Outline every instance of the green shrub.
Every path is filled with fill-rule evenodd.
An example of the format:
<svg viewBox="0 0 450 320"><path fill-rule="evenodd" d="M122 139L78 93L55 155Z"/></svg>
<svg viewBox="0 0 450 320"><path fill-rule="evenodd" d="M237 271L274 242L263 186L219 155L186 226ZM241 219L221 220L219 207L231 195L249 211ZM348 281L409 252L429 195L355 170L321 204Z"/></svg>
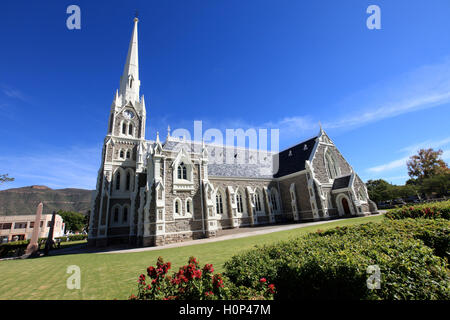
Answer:
<svg viewBox="0 0 450 320"><path fill-rule="evenodd" d="M416 219L409 218L399 220L385 221L382 223L373 225L371 230L366 230L366 227L356 226L350 228L346 227L331 229L321 233L322 236L334 234L338 234L342 235L351 232L364 232L365 235L372 236L394 232L399 236L412 238L422 240L424 244L434 250L434 254L448 260L450 251L450 220L438 219L416 218Z"/></svg>
<svg viewBox="0 0 450 320"><path fill-rule="evenodd" d="M267 275L267 279L275 284L277 288L276 299L425 299L449 299L449 272L445 260L433 254L433 249L423 244L427 241L438 248L443 246L439 243L444 237L439 231L428 233L434 227L423 222L405 221L404 223L392 226L388 223L376 224L372 223L335 229L272 245L254 249L234 257L225 263L226 274L235 285L249 286L259 278ZM367 288L367 280L369 276L366 269L371 265L378 265L381 272L381 288L372 290ZM436 229L445 228L443 222L436 222Z"/></svg>
<svg viewBox="0 0 450 320"><path fill-rule="evenodd" d="M450 219L450 200L447 201L428 203L410 206L404 206L390 210L384 215L388 218L393 219L416 218L423 218L436 219L441 218L446 219Z"/></svg>
<svg viewBox="0 0 450 320"><path fill-rule="evenodd" d="M11 257L19 256L23 254L24 254L25 251L29 243L29 240L18 240L20 241L15 241L7 243L0 244L0 258Z"/></svg>
<svg viewBox="0 0 450 320"><path fill-rule="evenodd" d="M60 238L61 242L74 241L78 241L87 239L88 235L84 234L80 234L76 235L64 236L55 238L55 240Z"/></svg>

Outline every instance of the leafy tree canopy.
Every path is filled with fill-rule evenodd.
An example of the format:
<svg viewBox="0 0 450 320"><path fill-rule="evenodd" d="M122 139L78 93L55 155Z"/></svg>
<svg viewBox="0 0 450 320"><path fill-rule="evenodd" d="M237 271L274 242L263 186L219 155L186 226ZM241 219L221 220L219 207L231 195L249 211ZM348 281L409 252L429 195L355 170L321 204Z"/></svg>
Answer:
<svg viewBox="0 0 450 320"><path fill-rule="evenodd" d="M0 174L0 184L7 182L11 182L14 181L14 178L8 176L10 175L7 174Z"/></svg>
<svg viewBox="0 0 450 320"><path fill-rule="evenodd" d="M442 174L450 172L450 171L446 163L440 158L443 153L444 152L440 149L436 151L431 148L427 149L420 149L416 155L411 156L407 164L408 173L411 178L420 180L425 179L437 174Z"/></svg>
<svg viewBox="0 0 450 320"><path fill-rule="evenodd" d="M74 212L70 212L59 210L58 214L62 217L65 224L65 229L66 231L75 232L80 232L86 229L87 227L87 216L83 215L82 213Z"/></svg>

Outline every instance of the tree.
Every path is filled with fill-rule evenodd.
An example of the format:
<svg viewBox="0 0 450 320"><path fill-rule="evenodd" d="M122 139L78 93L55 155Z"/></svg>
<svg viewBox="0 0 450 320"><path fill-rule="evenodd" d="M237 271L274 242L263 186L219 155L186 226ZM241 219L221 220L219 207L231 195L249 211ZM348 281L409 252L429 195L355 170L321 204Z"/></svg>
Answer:
<svg viewBox="0 0 450 320"><path fill-rule="evenodd" d="M389 200L395 198L395 197L393 193L393 186L386 181L382 179L379 179L375 180L369 180L366 184L368 190L369 198L376 202L384 201Z"/></svg>
<svg viewBox="0 0 450 320"><path fill-rule="evenodd" d="M7 182L11 182L14 181L14 178L8 176L10 175L7 174L0 174L0 184Z"/></svg>
<svg viewBox="0 0 450 320"><path fill-rule="evenodd" d="M437 174L427 178L423 179L420 188L422 192L429 195L434 194L438 196L445 196L449 195L450 191L450 173L444 173L442 174Z"/></svg>
<svg viewBox="0 0 450 320"><path fill-rule="evenodd" d="M404 186L393 185L382 179L376 180L369 180L366 184L369 194L369 198L376 202L391 200L399 198L405 199L411 196L415 196L417 193L417 186L410 184L402 185Z"/></svg>
<svg viewBox="0 0 450 320"><path fill-rule="evenodd" d="M443 151L439 149L440 150L435 151L431 148L427 149L420 149L417 155L413 155L407 163L408 173L411 178L415 178L420 181L427 178L437 174L441 174L450 171L447 165L440 157L443 153Z"/></svg>
<svg viewBox="0 0 450 320"><path fill-rule="evenodd" d="M74 212L70 212L59 210L58 213L63 219L65 226L66 231L75 232L80 232L86 229L87 225L86 224L87 219L86 218L82 213Z"/></svg>

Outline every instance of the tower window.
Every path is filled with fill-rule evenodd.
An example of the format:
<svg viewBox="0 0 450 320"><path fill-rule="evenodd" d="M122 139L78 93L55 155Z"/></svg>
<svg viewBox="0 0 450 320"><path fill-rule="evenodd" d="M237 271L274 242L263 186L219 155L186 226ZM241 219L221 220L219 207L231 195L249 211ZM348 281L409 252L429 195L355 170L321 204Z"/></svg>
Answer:
<svg viewBox="0 0 450 320"><path fill-rule="evenodd" d="M187 169L185 164L183 163L182 163L178 166L177 171L177 175L178 179L182 179L187 180Z"/></svg>
<svg viewBox="0 0 450 320"><path fill-rule="evenodd" d="M113 220L116 224L117 223L119 219L119 209L117 206L114 211L114 215Z"/></svg>
<svg viewBox="0 0 450 320"><path fill-rule="evenodd" d="M119 157L123 159L124 157L124 151L122 150L120 150Z"/></svg>
<svg viewBox="0 0 450 320"><path fill-rule="evenodd" d="M123 123L122 126L122 134L126 134L126 123Z"/></svg>
<svg viewBox="0 0 450 320"><path fill-rule="evenodd" d="M126 154L126 158L129 159L130 159L131 155L129 149Z"/></svg>
<svg viewBox="0 0 450 320"><path fill-rule="evenodd" d="M126 189L127 191L130 190L131 178L131 176L129 172L127 172L126 179Z"/></svg>
<svg viewBox="0 0 450 320"><path fill-rule="evenodd" d="M120 177L121 179L120 175L120 172L117 172L116 179L116 190L120 190Z"/></svg>
<svg viewBox="0 0 450 320"><path fill-rule="evenodd" d="M130 75L129 82L129 87L132 88L133 80L133 79Z"/></svg>
<svg viewBox="0 0 450 320"><path fill-rule="evenodd" d="M128 131L129 135L133 135L133 125L131 124L129 124L129 133Z"/></svg>
<svg viewBox="0 0 450 320"><path fill-rule="evenodd" d="M123 213L122 222L127 222L128 218L128 207L125 206L123 210L124 210Z"/></svg>

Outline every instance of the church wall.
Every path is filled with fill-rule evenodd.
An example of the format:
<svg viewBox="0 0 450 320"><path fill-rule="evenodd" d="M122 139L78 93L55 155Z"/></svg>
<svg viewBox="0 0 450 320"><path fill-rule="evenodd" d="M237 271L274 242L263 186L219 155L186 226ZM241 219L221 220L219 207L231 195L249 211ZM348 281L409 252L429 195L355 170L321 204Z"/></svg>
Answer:
<svg viewBox="0 0 450 320"><path fill-rule="evenodd" d="M292 183L295 183L295 189L297 204L298 211L300 220L313 220L312 210L311 206L309 193L307 185L307 179L306 174L300 174L296 176L288 178L281 178L279 181L280 188L281 198L283 202L283 211L292 215L292 209L290 191L290 187Z"/></svg>
<svg viewBox="0 0 450 320"><path fill-rule="evenodd" d="M231 178L225 180L221 178L218 179L213 177L209 177L209 181L213 184L215 188L219 187L220 189L224 190L226 195L226 199L224 199L224 204L226 204L226 215L224 214L218 222L219 229L232 228L232 219L238 219L241 226L247 225L251 224L248 205L249 205L248 193L246 191L247 186L250 186L254 191L258 186L262 191L265 187L270 188L273 186L277 187L276 182L269 180L257 179L239 180ZM246 211L241 218L234 218L231 216L232 212L228 197L228 193L227 186L231 186L235 192L239 188L244 191L245 197L245 203ZM270 208L267 208L265 199L261 199L261 204L264 208L265 215L267 216ZM262 215L258 215L258 220L260 224L266 223L269 219Z"/></svg>
<svg viewBox="0 0 450 320"><path fill-rule="evenodd" d="M351 173L351 168L347 162L340 153L335 146L331 146L322 144L319 144L317 148L312 162L312 166L314 171L315 176L320 183L329 183L329 178L327 170L325 164L325 149L329 149L333 150L333 153L335 157L336 163L340 170L342 176L347 175Z"/></svg>

